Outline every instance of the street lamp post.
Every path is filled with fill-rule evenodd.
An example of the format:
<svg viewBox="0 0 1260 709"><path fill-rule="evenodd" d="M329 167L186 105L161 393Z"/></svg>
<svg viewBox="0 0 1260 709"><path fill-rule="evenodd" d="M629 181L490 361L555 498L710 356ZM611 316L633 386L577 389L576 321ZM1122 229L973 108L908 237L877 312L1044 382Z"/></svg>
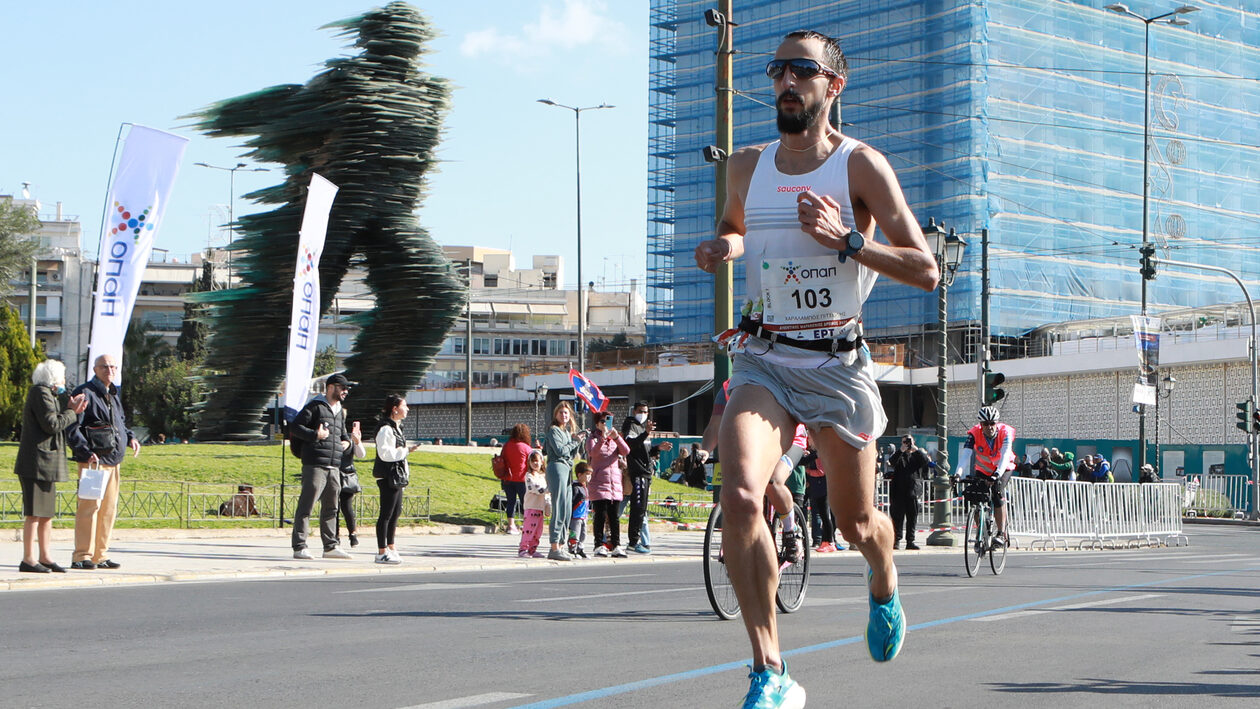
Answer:
<svg viewBox="0 0 1260 709"><path fill-rule="evenodd" d="M1198 11L1199 8L1189 5L1183 5L1165 13L1148 18L1133 12L1125 4L1118 3L1105 6L1107 10L1142 21L1145 27L1144 48L1143 172L1142 191L1142 246L1146 247L1149 242L1149 175L1150 113L1149 109L1150 89L1150 60L1149 41L1151 24L1158 22L1175 26L1186 26L1189 22L1177 16ZM1146 465L1146 422L1145 407L1139 409L1139 436L1140 442L1139 465ZM1144 276L1141 280L1141 315L1147 315L1148 305L1148 279Z"/></svg>
<svg viewBox="0 0 1260 709"><path fill-rule="evenodd" d="M1155 449L1155 460L1154 467L1157 480L1162 479L1162 465L1160 453L1160 429L1161 425L1160 410L1160 398L1166 398L1170 400L1177 380L1168 373L1162 380L1162 385L1160 390L1156 394L1155 410L1156 414Z"/></svg>
<svg viewBox="0 0 1260 709"><path fill-rule="evenodd" d="M948 351L947 328L947 306L948 290L953 281L961 261L966 242L951 229L948 233L930 217L929 223L922 231L936 257L939 270L938 303L938 364L936 437L937 441L937 464L932 486L933 499L946 501L933 503L932 531L926 542L931 546L953 546L956 540L948 528L953 506L948 502L949 470L947 419L947 394L948 382L947 371Z"/></svg>
<svg viewBox="0 0 1260 709"><path fill-rule="evenodd" d="M585 318L584 295L582 269L581 206L580 149L580 116L583 111L614 108L614 106L604 103L597 106L577 107L560 104L548 99L538 99L537 102L547 105L573 111L575 116L575 162L576 184L576 202L577 274L578 292L577 296L578 314L578 351L579 371L585 374Z"/></svg>
<svg viewBox="0 0 1260 709"><path fill-rule="evenodd" d="M548 390L548 386L543 383L538 383L533 390L534 398L534 432L535 438L538 434L539 420L539 406L540 402L545 400ZM529 441L531 447L533 442Z"/></svg>
<svg viewBox="0 0 1260 709"><path fill-rule="evenodd" d="M238 163L232 167L228 167L213 165L203 162L196 162L195 165L207 168L225 171L229 172L229 219L228 223L229 231L228 266L227 287L232 288L232 251L231 246L234 240L234 203L235 199L234 182L235 171L244 170L250 172L268 172L269 168L258 167L250 168L244 163Z"/></svg>

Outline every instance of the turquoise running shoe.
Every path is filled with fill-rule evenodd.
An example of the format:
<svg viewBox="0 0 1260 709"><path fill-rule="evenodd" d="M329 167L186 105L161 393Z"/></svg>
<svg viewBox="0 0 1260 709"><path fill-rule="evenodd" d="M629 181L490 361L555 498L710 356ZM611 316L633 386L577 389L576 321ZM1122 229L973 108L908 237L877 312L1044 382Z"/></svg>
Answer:
<svg viewBox="0 0 1260 709"><path fill-rule="evenodd" d="M872 594L869 598L869 618L865 636L870 656L877 662L888 662L898 655L903 643L906 629L905 616L900 602L898 589L894 589L891 597L882 603L877 602ZM868 568L867 575L868 584L873 573Z"/></svg>
<svg viewBox="0 0 1260 709"><path fill-rule="evenodd" d="M778 673L768 667L759 672L749 671L750 687L741 705L741 709L803 709L806 702L806 693L803 687L790 678L784 661L782 672Z"/></svg>

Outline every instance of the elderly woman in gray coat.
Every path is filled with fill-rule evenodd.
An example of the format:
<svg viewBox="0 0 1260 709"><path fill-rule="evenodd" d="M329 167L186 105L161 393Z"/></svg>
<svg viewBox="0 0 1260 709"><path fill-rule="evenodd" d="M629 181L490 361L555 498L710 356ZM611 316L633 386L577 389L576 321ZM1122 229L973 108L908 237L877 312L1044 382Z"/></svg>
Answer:
<svg viewBox="0 0 1260 709"><path fill-rule="evenodd" d="M23 411L20 445L15 465L15 473L20 479L23 503L23 559L19 567L21 572L47 573L66 571L50 559L49 547L51 524L56 505L55 483L68 481L65 429L77 422L77 415L83 412L87 403L84 394L65 399L65 367L60 361L46 360L35 368ZM34 555L35 532L38 536L39 556Z"/></svg>

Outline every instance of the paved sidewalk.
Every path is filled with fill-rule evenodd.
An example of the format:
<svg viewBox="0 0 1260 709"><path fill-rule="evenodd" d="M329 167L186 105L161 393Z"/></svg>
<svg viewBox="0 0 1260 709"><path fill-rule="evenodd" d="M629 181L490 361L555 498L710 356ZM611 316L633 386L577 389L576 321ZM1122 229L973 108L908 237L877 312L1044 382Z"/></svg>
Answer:
<svg viewBox="0 0 1260 709"><path fill-rule="evenodd" d="M73 547L73 530L55 529L52 547L53 560L67 569L67 574L36 574L17 571L22 555L19 530L4 530L0 546L0 591L57 588L76 588L169 582L354 574L385 574L522 568L569 563L517 557L519 536L465 532L470 528L445 526L398 529L397 546L404 562L399 565L375 565L375 529L364 527L359 547L351 550L343 535L343 548L354 557L349 560L320 559L318 538L311 550L316 559L308 561L293 560L289 529L231 530L115 530L109 557L123 565L119 570L80 571L69 569ZM695 532L674 532L653 526L653 554L631 556L626 559L577 559L577 563L591 564L660 562L685 560L698 561L704 534Z"/></svg>

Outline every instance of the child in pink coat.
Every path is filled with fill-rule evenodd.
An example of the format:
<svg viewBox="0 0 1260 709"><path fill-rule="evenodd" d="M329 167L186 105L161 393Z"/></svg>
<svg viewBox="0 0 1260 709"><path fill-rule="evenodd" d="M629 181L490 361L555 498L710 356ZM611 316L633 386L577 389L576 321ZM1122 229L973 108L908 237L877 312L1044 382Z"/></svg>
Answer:
<svg viewBox="0 0 1260 709"><path fill-rule="evenodd" d="M591 478L588 488L593 514L593 532L596 556L626 557L626 553L620 545L620 531L617 507L623 496L622 474L617 462L620 456L629 455L630 448L616 428L608 425L612 414L605 412L595 415L595 429L585 444L587 456L591 469Z"/></svg>

